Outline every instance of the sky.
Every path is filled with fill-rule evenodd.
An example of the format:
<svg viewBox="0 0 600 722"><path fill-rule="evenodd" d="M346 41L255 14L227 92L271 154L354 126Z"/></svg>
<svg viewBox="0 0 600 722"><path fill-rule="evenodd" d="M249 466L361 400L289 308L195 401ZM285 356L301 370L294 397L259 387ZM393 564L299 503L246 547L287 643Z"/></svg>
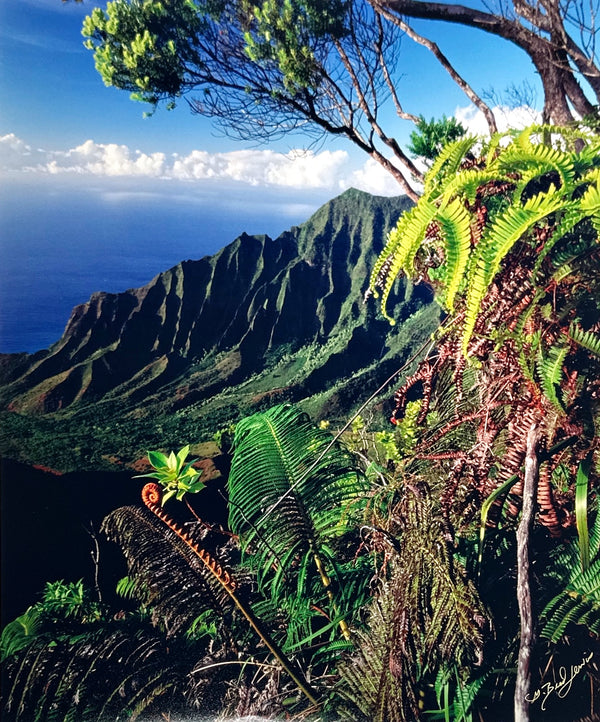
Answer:
<svg viewBox="0 0 600 722"><path fill-rule="evenodd" d="M199 186L203 183L243 186L253 189L281 189L328 197L352 185L376 193L395 195L398 191L392 179L347 142L329 137L312 149L307 139L298 134L261 147L224 136L208 120L192 114L184 102L173 111L162 110L145 119L143 104L130 101L127 92L105 87L94 68L92 53L84 48L80 31L84 16L99 2L91 0L79 3L56 0L1 0L0 7L0 170L14 178L15 174L77 177L79 184L96 179L130 179L132 192L140 179L170 180ZM438 25L433 27L433 36L478 91L503 92L510 84L519 85L524 79L536 86L529 62L520 50L483 33ZM464 97L424 49L405 41L402 47L400 87L406 110L427 116L454 115L477 130L480 121ZM400 141L405 142L412 127L391 119Z"/></svg>

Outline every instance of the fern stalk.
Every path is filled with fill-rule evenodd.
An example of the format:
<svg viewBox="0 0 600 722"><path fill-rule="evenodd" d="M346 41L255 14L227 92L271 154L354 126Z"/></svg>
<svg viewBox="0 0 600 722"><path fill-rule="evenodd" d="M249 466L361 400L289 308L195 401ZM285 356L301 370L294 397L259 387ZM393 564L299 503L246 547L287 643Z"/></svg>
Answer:
<svg viewBox="0 0 600 722"><path fill-rule="evenodd" d="M143 488L142 497L149 510L174 531L177 535L186 545L201 561L205 567L219 583L227 593L231 600L299 689L314 706L319 706L318 697L299 669L295 669L292 663L266 630L248 605L242 602L235 592L236 584L230 575L222 570L215 560L206 552L193 543L186 533L180 529L161 507L162 495L161 487L157 484L149 483Z"/></svg>

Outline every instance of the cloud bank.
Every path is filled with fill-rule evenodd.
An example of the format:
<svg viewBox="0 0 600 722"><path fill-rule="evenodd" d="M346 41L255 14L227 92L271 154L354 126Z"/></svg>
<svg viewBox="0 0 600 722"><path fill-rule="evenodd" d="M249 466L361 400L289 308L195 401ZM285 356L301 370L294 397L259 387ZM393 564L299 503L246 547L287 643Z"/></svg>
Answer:
<svg viewBox="0 0 600 722"><path fill-rule="evenodd" d="M33 147L12 133L0 137L0 169L11 172L51 175L85 175L99 177L128 177L200 182L245 184L254 187L292 189L340 191L352 186L374 193L397 195L400 189L388 174L370 159L357 168L346 151L340 150L320 152L293 150L285 154L267 150L245 150L212 153L201 150L193 150L187 155L173 154L169 155L162 152L145 153L124 145L98 143L90 139L74 148L63 150L46 150Z"/></svg>

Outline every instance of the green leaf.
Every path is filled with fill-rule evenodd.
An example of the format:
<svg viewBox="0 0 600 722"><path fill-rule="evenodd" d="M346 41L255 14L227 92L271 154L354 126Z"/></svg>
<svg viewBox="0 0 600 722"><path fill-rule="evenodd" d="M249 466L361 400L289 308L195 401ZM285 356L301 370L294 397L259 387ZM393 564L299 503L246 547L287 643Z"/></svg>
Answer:
<svg viewBox="0 0 600 722"><path fill-rule="evenodd" d="M156 470L160 469L169 467L169 462L168 457L164 454L160 452L156 451L148 451L147 456L150 463Z"/></svg>
<svg viewBox="0 0 600 722"><path fill-rule="evenodd" d="M592 460L590 455L580 463L577 473L576 480L576 495L575 502L576 524L578 533L580 557L582 571L587 571L590 566L590 544L588 531L587 514L588 507L587 500L588 496L589 476Z"/></svg>

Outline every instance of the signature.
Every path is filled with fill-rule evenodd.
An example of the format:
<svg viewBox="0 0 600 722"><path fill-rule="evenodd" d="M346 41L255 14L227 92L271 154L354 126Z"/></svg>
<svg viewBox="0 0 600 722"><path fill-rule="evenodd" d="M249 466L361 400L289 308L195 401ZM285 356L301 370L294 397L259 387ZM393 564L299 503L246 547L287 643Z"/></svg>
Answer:
<svg viewBox="0 0 600 722"><path fill-rule="evenodd" d="M593 657L595 653L591 652L584 656L580 664L570 665L570 673L565 666L561 666L558 670L558 679L553 682L549 682L545 683L533 693L533 697L527 696L525 698L528 702L533 703L541 699L541 710L545 712L547 699L554 693L558 698L563 699L568 695L571 690L573 682L585 666Z"/></svg>

